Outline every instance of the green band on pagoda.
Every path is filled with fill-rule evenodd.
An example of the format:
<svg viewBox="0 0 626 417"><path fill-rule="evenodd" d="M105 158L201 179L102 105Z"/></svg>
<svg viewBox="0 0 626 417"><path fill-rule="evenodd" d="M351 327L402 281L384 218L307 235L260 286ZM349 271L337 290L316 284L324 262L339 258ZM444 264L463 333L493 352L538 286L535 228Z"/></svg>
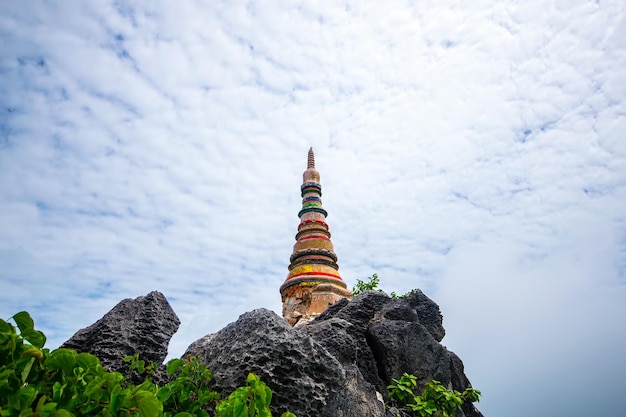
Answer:
<svg viewBox="0 0 626 417"><path fill-rule="evenodd" d="M319 195L321 198L322 194L321 190L313 188L309 188L307 189L303 189L301 193L301 197L304 197L306 194L311 193L315 193Z"/></svg>
<svg viewBox="0 0 626 417"><path fill-rule="evenodd" d="M321 185L317 183L313 182L310 182L302 184L301 189L301 195L303 198L305 194L310 193L315 193L319 195L320 197L322 194L321 189Z"/></svg>
<svg viewBox="0 0 626 417"><path fill-rule="evenodd" d="M311 212L316 212L322 214L326 217L328 215L327 211L322 208L318 207L305 207L307 208L303 208L298 214L298 217L301 217L303 214Z"/></svg>

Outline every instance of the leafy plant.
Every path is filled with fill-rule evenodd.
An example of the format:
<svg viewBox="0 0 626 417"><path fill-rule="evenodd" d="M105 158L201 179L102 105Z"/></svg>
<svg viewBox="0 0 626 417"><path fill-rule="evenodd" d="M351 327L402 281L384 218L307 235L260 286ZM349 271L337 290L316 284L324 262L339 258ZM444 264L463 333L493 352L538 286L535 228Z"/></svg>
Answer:
<svg viewBox="0 0 626 417"><path fill-rule="evenodd" d="M412 400L415 396L414 391L417 385L417 377L414 375L405 373L398 379L392 379L392 381L396 383L388 386L390 399L396 399L400 402L404 404Z"/></svg>
<svg viewBox="0 0 626 417"><path fill-rule="evenodd" d="M378 288L380 281L377 274L375 273L370 277L368 277L367 281L363 281L357 278L357 284L353 287L352 292L353 295L357 295L369 291L375 291L373 290L383 291Z"/></svg>
<svg viewBox="0 0 626 417"><path fill-rule="evenodd" d="M197 357L188 356L184 359L174 359L169 361L166 368L168 375L178 374L176 378L158 390L157 396L164 406L164 417L175 416L181 417L189 415L205 417L209 416L210 405L214 405L220 399L220 395L209 388L209 384L212 379L212 372L205 365L201 363Z"/></svg>
<svg viewBox="0 0 626 417"><path fill-rule="evenodd" d="M370 277L365 281L358 279L356 285L352 289L352 295L357 295L369 291L378 291L382 292L383 290L379 288L380 280L376 272ZM414 294L418 289L414 289L406 293L399 295L395 292L390 292L390 297L394 299L401 299L406 298Z"/></svg>
<svg viewBox="0 0 626 417"><path fill-rule="evenodd" d="M392 292L390 293L390 297L394 299L402 299L407 298L412 295L419 291L418 289L414 289L404 294L399 295L394 292Z"/></svg>
<svg viewBox="0 0 626 417"><path fill-rule="evenodd" d="M96 356L67 349L50 350L43 347L46 340L44 333L34 329L33 320L27 312L19 312L11 318L18 327L0 318L0 417L72 417L76 416L121 417L209 417L209 411L216 406L219 417L271 417L269 406L271 399L271 390L253 374L248 375L248 385L238 389L226 399L219 402L220 395L208 388L213 374L195 357L168 361L167 374L178 376L161 388L147 378L136 386L120 373L106 371ZM143 374L154 375L156 364L147 364L135 355L124 359L130 363L130 370ZM283 413L283 417L296 417L291 413Z"/></svg>
<svg viewBox="0 0 626 417"><path fill-rule="evenodd" d="M158 364L154 362L150 362L150 363L146 365L145 361L140 359L138 353L136 353L132 356L126 356L123 360L130 363L129 372L136 371L140 375L147 374L153 376L156 372L157 367L158 369Z"/></svg>
<svg viewBox="0 0 626 417"><path fill-rule="evenodd" d="M271 401L272 393L270 389L255 375L250 373L247 378L247 385L236 390L224 401L218 404L215 417L271 417L271 413L269 407ZM285 412L280 417L296 417L292 412Z"/></svg>
<svg viewBox="0 0 626 417"><path fill-rule="evenodd" d="M95 356L66 349L57 349L53 351L43 348L46 339L43 333L34 329L33 320L27 312L20 312L12 317L19 331L10 323L0 319L0 416L11 416L71 417L75 415L88 416L157 416L161 414L162 406L152 391L152 384L148 381L137 386L124 385L124 376L119 373L106 371Z"/></svg>
<svg viewBox="0 0 626 417"><path fill-rule="evenodd" d="M427 383L421 395L416 395L414 391L417 385L417 376L405 373L398 379L393 379L394 384L388 386L390 399L395 399L406 406L415 416L426 417L453 417L455 413L462 405L466 401L474 402L479 401L481 392L472 388L466 388L462 393L455 390L449 390L438 381L434 380Z"/></svg>

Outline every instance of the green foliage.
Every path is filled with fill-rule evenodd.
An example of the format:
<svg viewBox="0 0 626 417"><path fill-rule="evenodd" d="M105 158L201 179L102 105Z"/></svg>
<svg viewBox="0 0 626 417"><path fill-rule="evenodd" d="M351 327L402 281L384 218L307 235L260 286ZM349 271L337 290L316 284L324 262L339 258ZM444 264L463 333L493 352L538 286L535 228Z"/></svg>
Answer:
<svg viewBox="0 0 626 417"><path fill-rule="evenodd" d="M255 375L250 373L247 378L247 385L236 390L224 401L218 404L215 417L272 417L269 407L272 396L271 390ZM295 417L294 413L288 412L284 412L281 417Z"/></svg>
<svg viewBox="0 0 626 417"><path fill-rule="evenodd" d="M195 357L171 360L167 365L167 373L175 378L163 387L159 387L148 378L138 385L133 384L120 373L105 371L97 357L87 353L78 353L69 349L50 350L43 348L46 340L44 333L34 329L33 321L27 312L20 312L12 317L17 327L0 318L0 417L63 417L86 416L111 417L209 417L213 407L217 412L216 417L272 417L269 408L272 393L262 381L253 374L249 374L247 386L238 389L226 399L219 401L220 395L208 388L213 374ZM136 355L123 359L130 363L130 370L143 374L154 375L157 365L153 363L148 365ZM291 413L283 413L283 417L296 417Z"/></svg>
<svg viewBox="0 0 626 417"><path fill-rule="evenodd" d="M379 288L380 280L376 272L370 277L365 281L358 279L356 285L353 287L352 292L353 295L357 295L369 291L378 291L382 292L383 290ZM395 292L390 292L390 297L394 299L401 299L406 298L414 294L418 289L414 289L406 293L399 295Z"/></svg>
<svg viewBox="0 0 626 417"><path fill-rule="evenodd" d="M368 277L367 281L363 281L357 278L357 284L353 287L352 292L353 295L357 295L369 291L375 291L373 290L383 291L378 288L380 281L377 274L375 273L370 277Z"/></svg>
<svg viewBox="0 0 626 417"><path fill-rule="evenodd" d="M136 353L132 356L127 356L124 358L124 362L130 362L129 371L130 372L136 371L139 375L146 374L153 376L158 368L158 364L152 362L147 365L144 360L139 359L138 353Z"/></svg>
<svg viewBox="0 0 626 417"><path fill-rule="evenodd" d="M46 339L42 332L35 330L33 321L27 312L20 312L12 317L19 331L10 323L0 319L0 415L12 417L35 416L48 417L94 416L137 416L144 417L161 415L162 405L154 394L154 385L147 381L137 386L126 384L124 376L119 373L106 371L95 356L66 349L57 349L53 351L43 348Z"/></svg>
<svg viewBox="0 0 626 417"><path fill-rule="evenodd" d="M393 379L394 384L388 386L390 399L394 399L405 405L415 416L426 417L453 417L455 413L461 406L466 401L474 402L479 401L480 391L470 388L465 389L462 393L455 390L449 390L439 382L434 380L427 383L421 395L416 395L414 391L417 385L417 380L416 376L405 373L398 379Z"/></svg>
<svg viewBox="0 0 626 417"><path fill-rule="evenodd" d="M175 416L182 417L188 414L195 416L208 417L210 409L220 399L220 395L216 392L209 389L209 384L212 379L212 372L205 365L201 363L197 357L188 356L184 359L174 359L169 361L166 368L168 375L173 375L177 374L176 378L166 385L158 390L157 396L164 405L164 417Z"/></svg>
<svg viewBox="0 0 626 417"><path fill-rule="evenodd" d="M400 403L405 404L412 400L415 396L414 391L417 385L417 376L405 373L398 379L393 379L394 385L388 385L390 399L397 399Z"/></svg>
<svg viewBox="0 0 626 417"><path fill-rule="evenodd" d="M391 292L390 297L394 299L402 299L407 298L412 295L419 291L418 289L414 289L404 294L399 295L394 292Z"/></svg>

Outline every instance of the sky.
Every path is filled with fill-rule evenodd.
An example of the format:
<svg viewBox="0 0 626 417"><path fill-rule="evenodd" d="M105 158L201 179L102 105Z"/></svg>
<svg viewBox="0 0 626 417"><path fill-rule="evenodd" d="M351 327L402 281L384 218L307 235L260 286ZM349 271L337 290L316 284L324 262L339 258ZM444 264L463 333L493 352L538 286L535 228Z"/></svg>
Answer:
<svg viewBox="0 0 626 417"><path fill-rule="evenodd" d="M469 379L484 394L477 407L488 417L623 415L626 338L626 9L623 1L448 1L143 1L3 0L0 11L0 318L27 309L54 349L80 329L95 322L121 300L158 290L165 294L182 323L170 346L170 357L181 355L189 344L258 307L281 311L279 288L286 277L301 205L300 187L309 147L314 147L332 237L342 276L349 286L377 272L384 290L402 293L419 287L441 307L447 334L442 343L463 358Z"/></svg>

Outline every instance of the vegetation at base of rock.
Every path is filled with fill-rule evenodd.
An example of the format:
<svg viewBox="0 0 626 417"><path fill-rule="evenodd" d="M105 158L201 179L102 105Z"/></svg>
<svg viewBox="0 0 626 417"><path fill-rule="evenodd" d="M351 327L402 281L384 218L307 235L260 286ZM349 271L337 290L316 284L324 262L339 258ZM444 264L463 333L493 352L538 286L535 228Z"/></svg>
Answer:
<svg viewBox="0 0 626 417"><path fill-rule="evenodd" d="M18 327L0 318L0 417L71 417L75 416L130 417L179 417L210 416L210 412L215 411L215 417L272 417L269 407L273 392L255 375L249 373L246 386L238 388L227 399L222 399L218 393L209 389L212 373L195 357L171 360L167 365L167 373L175 379L161 387L152 382L148 376L139 384L132 384L122 373L106 371L98 358L88 353L79 353L70 349L60 348L51 351L43 347L47 338L41 331L35 330L33 320L27 312L20 312L11 317ZM153 375L157 364L146 364L136 356L124 358L130 365L131 372ZM280 417L295 417L294 413L286 412Z"/></svg>
<svg viewBox="0 0 626 417"><path fill-rule="evenodd" d="M417 385L417 376L405 373L398 379L393 379L394 384L388 386L390 399L396 400L415 416L426 417L453 417L455 413L462 405L465 401L475 402L479 401L481 392L470 387L461 392L454 390L450 390L445 387L439 382L434 380L426 383L423 391L419 396L415 392Z"/></svg>
<svg viewBox="0 0 626 417"><path fill-rule="evenodd" d="M232 417L230 416L252 417L256 416L261 417L272 417L269 409L269 405L271 401L272 393L270 389L255 375L250 373L247 379L247 386L239 388L231 393L227 400L220 402L217 406L215 417ZM292 412L284 412L281 417L296 417Z"/></svg>

